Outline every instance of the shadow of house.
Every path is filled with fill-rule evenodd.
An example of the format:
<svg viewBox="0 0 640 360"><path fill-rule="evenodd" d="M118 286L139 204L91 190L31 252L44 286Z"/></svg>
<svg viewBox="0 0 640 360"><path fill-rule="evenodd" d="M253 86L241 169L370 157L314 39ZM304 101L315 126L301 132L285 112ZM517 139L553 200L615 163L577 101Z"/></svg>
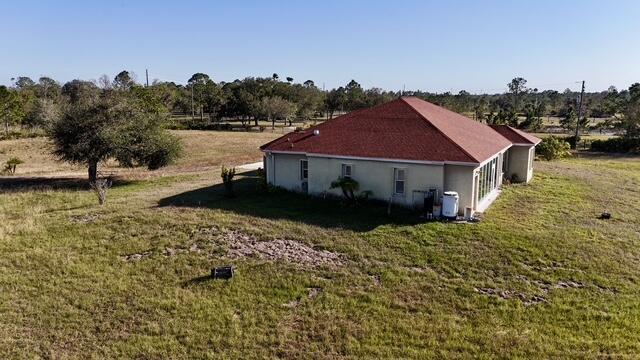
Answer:
<svg viewBox="0 0 640 360"><path fill-rule="evenodd" d="M346 204L342 201L332 198L323 199L306 195L279 190L268 192L258 190L258 178L256 172L248 172L240 175L234 182L236 197L230 198L225 196L225 189L223 184L219 184L186 192L169 197L160 200L158 206L163 207L167 206L216 209L232 212L239 214L273 220L289 220L327 228L341 228L359 232L369 231L379 226L392 224L399 225L409 225L418 223L419 218L417 213L401 208L392 208L391 215L387 214L387 205L383 204L370 202L362 203L356 206Z"/></svg>
<svg viewBox="0 0 640 360"><path fill-rule="evenodd" d="M15 192L21 192L43 190L69 190L73 191L86 190L90 189L89 183L86 177L2 177L0 180L0 191ZM112 187L122 186L131 183L131 181L119 178L113 178L113 182Z"/></svg>

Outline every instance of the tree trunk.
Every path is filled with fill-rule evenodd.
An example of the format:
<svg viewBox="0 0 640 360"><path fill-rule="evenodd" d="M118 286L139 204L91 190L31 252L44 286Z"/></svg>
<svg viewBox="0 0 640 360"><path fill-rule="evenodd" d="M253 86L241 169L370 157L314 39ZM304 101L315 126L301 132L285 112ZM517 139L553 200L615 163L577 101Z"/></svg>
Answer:
<svg viewBox="0 0 640 360"><path fill-rule="evenodd" d="M256 116L254 119L254 123L256 127L260 125L258 123L258 119Z"/></svg>
<svg viewBox="0 0 640 360"><path fill-rule="evenodd" d="M273 118L272 121L272 129L275 129L275 118Z"/></svg>
<svg viewBox="0 0 640 360"><path fill-rule="evenodd" d="M90 162L88 168L88 175L89 181L90 183L94 183L97 179L97 162Z"/></svg>

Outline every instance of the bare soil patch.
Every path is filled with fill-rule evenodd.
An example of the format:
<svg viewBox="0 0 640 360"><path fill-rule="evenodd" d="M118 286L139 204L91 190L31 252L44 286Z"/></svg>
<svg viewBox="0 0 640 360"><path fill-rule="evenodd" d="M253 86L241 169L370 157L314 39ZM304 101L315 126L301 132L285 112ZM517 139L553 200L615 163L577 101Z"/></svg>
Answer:
<svg viewBox="0 0 640 360"><path fill-rule="evenodd" d="M228 245L229 249L226 256L233 259L251 257L273 261L285 261L291 263L310 266L338 266L343 264L343 255L325 250L318 250L296 241L284 239L278 239L271 241L262 241L252 236L236 231L229 231L222 234L222 241Z"/></svg>
<svg viewBox="0 0 640 360"><path fill-rule="evenodd" d="M102 215L98 214L83 214L81 215L73 215L69 216L69 222L74 223L84 224L88 223L92 223L102 218Z"/></svg>
<svg viewBox="0 0 640 360"><path fill-rule="evenodd" d="M316 249L300 242L286 239L279 239L268 241L261 240L256 237L233 230L221 230L216 227L197 229L190 235L189 240L181 246L169 247L153 251L151 250L139 253L125 255L121 257L124 261L138 261L156 254L167 258L190 253L201 253L213 258L241 259L246 258L255 258L268 261L282 261L298 265L315 267L322 266L336 267L344 264L345 260L344 255L338 253L320 249Z"/></svg>

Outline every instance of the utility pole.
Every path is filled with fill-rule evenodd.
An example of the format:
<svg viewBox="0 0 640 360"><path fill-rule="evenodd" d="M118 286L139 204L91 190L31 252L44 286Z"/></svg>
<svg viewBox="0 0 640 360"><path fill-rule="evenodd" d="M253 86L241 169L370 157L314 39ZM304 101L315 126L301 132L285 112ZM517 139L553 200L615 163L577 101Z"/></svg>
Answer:
<svg viewBox="0 0 640 360"><path fill-rule="evenodd" d="M148 69L145 69L146 77L146 86L149 87L149 80Z"/></svg>
<svg viewBox="0 0 640 360"><path fill-rule="evenodd" d="M574 149L577 149L578 144L579 130L580 123L582 115L582 108L585 89L585 82L583 79L582 83L581 92L579 100L578 111L578 117L576 122L575 139L574 145Z"/></svg>

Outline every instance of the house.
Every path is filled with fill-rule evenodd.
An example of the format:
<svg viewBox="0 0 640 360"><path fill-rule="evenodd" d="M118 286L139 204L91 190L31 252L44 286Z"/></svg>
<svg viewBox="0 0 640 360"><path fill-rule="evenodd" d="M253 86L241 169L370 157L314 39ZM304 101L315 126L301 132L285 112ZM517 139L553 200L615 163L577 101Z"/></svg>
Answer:
<svg viewBox="0 0 640 360"><path fill-rule="evenodd" d="M330 193L340 195L340 189L330 189L330 183L341 177L348 177L358 181L360 189L372 191L374 198L409 207L418 207L424 204L425 191L436 188L441 195L445 191L456 191L459 195L460 214L468 207L473 211L484 211L497 196L503 177L525 182L532 178L534 150L540 139L508 126L489 126L415 97L403 97L371 108L354 111L305 130L287 134L260 147L264 154L264 166L268 183L291 190L319 195Z"/></svg>

